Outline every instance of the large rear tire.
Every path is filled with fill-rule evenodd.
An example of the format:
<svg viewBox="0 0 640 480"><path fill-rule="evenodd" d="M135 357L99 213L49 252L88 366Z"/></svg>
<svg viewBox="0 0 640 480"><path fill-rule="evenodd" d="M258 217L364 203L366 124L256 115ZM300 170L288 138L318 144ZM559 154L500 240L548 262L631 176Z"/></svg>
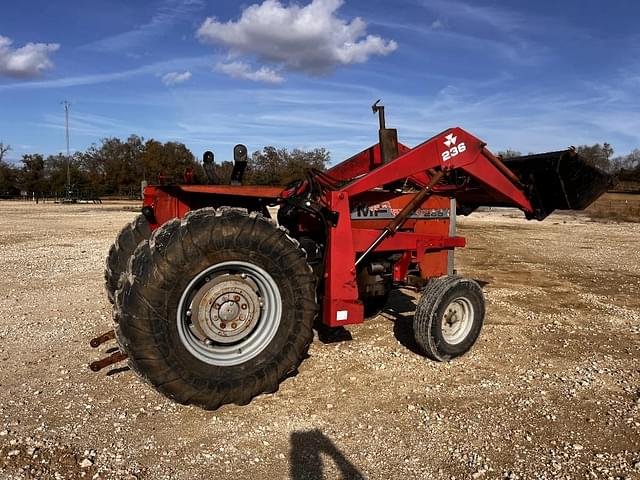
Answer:
<svg viewBox="0 0 640 480"><path fill-rule="evenodd" d="M188 213L182 220L172 220L154 232L150 240L139 245L130 264L130 270L117 294L118 339L124 352L128 353L130 366L161 393L182 404L193 404L209 410L228 403L247 404L257 394L276 391L281 380L299 366L313 338L312 325L317 312L315 277L296 241L257 213L248 214L242 210L225 208L217 210L207 208Z"/></svg>
<svg viewBox="0 0 640 480"><path fill-rule="evenodd" d="M116 292L121 287L121 276L126 271L129 260L139 243L148 239L151 235L151 229L149 224L144 216L138 215L131 223L122 228L111 247L106 259L105 272L105 286L109 302L114 304Z"/></svg>
<svg viewBox="0 0 640 480"><path fill-rule="evenodd" d="M479 336L483 323L485 311L485 300L480 286L475 281L455 276L446 276L430 280L423 292L417 306L413 322L414 337L417 343L428 357L437 361L445 361L463 355L471 348Z"/></svg>

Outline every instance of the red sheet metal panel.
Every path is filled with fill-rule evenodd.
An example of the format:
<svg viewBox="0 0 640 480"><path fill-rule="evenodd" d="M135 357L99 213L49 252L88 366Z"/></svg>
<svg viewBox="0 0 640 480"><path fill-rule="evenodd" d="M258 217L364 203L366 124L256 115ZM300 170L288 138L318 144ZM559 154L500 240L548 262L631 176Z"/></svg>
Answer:
<svg viewBox="0 0 640 480"><path fill-rule="evenodd" d="M448 215L446 219L421 220L415 223L414 230L417 233L447 236L449 235L450 213L450 199L446 197L436 196L431 196L426 203L428 207L442 211L446 211ZM441 276L447 274L448 262L448 250L442 250L438 251L427 251L419 262L420 272L422 278L429 278ZM464 246L464 244L457 246Z"/></svg>
<svg viewBox="0 0 640 480"><path fill-rule="evenodd" d="M358 297L355 263L355 255L349 211L349 203L347 194L336 192L329 192L329 202L333 211L339 212L339 219L336 226L329 229L329 233L326 268L324 275L323 323L333 327L364 322L364 316L363 306Z"/></svg>
<svg viewBox="0 0 640 480"><path fill-rule="evenodd" d="M229 195L245 196L252 197L270 198L274 200L278 198L284 187L279 186L237 185L182 185L178 187L184 192Z"/></svg>

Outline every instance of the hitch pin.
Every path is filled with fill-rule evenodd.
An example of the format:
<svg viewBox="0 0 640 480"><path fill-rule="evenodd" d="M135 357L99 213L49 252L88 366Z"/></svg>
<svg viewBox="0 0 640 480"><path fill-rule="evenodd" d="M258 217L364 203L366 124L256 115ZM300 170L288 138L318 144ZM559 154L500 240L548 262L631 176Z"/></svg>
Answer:
<svg viewBox="0 0 640 480"><path fill-rule="evenodd" d="M94 348L98 347L104 343L115 338L115 330L111 330L97 337L90 340L90 346Z"/></svg>
<svg viewBox="0 0 640 480"><path fill-rule="evenodd" d="M97 361L92 362L89 366L92 371L97 372L102 369L112 364L119 362L128 358L128 355L120 351L118 351L109 356Z"/></svg>

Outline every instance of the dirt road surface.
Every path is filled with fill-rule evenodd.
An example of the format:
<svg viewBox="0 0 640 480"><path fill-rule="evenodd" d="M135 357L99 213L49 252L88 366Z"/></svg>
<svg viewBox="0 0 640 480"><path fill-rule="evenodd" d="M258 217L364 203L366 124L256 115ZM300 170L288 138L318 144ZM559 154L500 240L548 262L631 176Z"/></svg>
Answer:
<svg viewBox="0 0 640 480"><path fill-rule="evenodd" d="M214 479L357 479L640 478L640 223L592 222L587 216L557 214L542 222L527 222L514 211L477 213L460 221L460 233L467 237L469 247L456 253L458 273L482 281L488 305L485 329L471 353L451 363L433 363L417 353L410 328L414 297L410 291L395 292L384 315L350 329L354 340L327 345L315 340L298 374L284 381L276 394L259 396L246 407L228 406L214 412L176 405L160 396L125 368L92 374L86 364L105 355L108 346L93 351L87 341L110 328L111 310L103 290L103 259L116 233L135 214L119 205L59 205L0 202L0 478Z"/></svg>

